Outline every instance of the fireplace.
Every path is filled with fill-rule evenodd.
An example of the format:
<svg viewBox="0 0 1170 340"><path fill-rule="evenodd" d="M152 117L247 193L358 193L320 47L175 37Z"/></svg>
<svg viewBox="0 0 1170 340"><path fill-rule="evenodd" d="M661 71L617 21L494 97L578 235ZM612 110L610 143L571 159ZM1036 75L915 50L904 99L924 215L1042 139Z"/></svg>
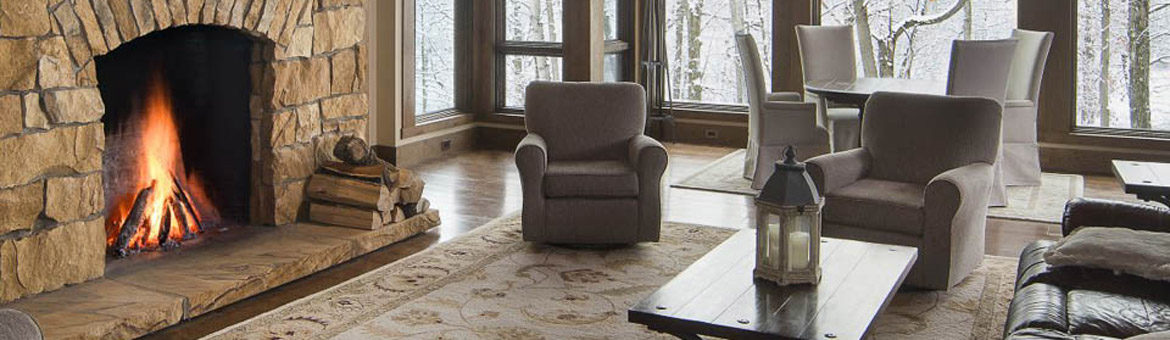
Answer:
<svg viewBox="0 0 1170 340"><path fill-rule="evenodd" d="M97 77L106 112L103 118L106 145L103 163L103 179L106 217L105 226L108 251L117 258L141 251L173 249L209 230L225 230L232 226L243 226L249 221L249 193L252 158L249 138L251 129L249 101L252 89L249 69L256 41L238 31L215 26L185 26L153 33L136 39L103 56L95 57Z"/></svg>
<svg viewBox="0 0 1170 340"><path fill-rule="evenodd" d="M0 9L20 9L19 13L7 13L0 49L0 148L6 159L0 166L0 303L49 292L114 285L125 289L146 284L114 274L124 262L173 261L187 256L135 256L145 261L109 261L107 245L118 242L112 230L125 224L139 191L155 182L162 197L150 203L148 232L127 235L128 252L161 248L170 241L183 242L182 252L201 251L225 243L212 235L224 227L245 231L276 230L281 236L306 216L305 186L320 162L331 159L328 150L344 135L365 137L368 118L366 91L366 12L363 1L345 0L194 1L64 1ZM139 149L167 144L174 155L156 169L127 159L139 153L126 150L136 139ZM141 142L147 130L140 127L160 116L170 120L168 137L179 142ZM194 233L176 233L178 228L180 218L196 226ZM168 116L148 114L155 107L170 107ZM161 243L165 219L173 222ZM199 236L183 241L187 234Z"/></svg>

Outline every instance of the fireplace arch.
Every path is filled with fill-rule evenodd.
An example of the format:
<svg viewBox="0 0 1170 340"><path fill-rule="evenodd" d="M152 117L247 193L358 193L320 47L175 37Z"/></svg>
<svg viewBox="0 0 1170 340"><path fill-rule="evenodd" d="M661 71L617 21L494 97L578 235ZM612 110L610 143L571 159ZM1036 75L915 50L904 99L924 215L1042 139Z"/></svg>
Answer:
<svg viewBox="0 0 1170 340"><path fill-rule="evenodd" d="M18 38L0 40L0 53L8 59L0 64L0 149L5 153L5 165L0 166L0 201L10 202L0 224L0 303L103 276L105 257L104 217L101 173L105 142L101 120L106 111L98 89L94 56L103 55L136 38L173 27L192 25L210 25L235 30L253 38L259 44L249 71L253 80L249 108L252 128L249 135L252 160L249 210L252 223L281 225L295 222L302 210L304 181L329 153L324 150L343 134L365 136L368 113L366 101L365 14L360 1L267 0L259 1L70 1L30 10L44 12L15 23L5 22L5 35Z"/></svg>

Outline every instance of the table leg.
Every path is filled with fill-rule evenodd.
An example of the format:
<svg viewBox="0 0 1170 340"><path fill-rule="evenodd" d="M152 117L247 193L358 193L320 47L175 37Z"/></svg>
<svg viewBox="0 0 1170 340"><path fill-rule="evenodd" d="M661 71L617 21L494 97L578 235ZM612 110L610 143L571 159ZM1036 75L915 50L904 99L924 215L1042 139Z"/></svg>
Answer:
<svg viewBox="0 0 1170 340"><path fill-rule="evenodd" d="M858 132L857 134L858 138L858 142L857 144L860 148L862 139L862 130L865 106L866 105L862 104L858 106L859 117L858 122Z"/></svg>

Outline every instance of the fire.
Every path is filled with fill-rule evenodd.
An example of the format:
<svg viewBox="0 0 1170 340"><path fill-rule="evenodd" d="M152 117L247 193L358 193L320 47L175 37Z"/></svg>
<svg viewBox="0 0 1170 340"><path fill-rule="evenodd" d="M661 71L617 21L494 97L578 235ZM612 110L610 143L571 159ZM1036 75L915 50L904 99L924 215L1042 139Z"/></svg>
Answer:
<svg viewBox="0 0 1170 340"><path fill-rule="evenodd" d="M132 171L118 174L129 178L119 180L120 185L133 186L114 202L108 211L106 224L108 248L117 256L124 256L133 252L158 248L169 249L201 232L206 215L215 215L215 209L206 199L200 186L190 186L202 182L195 176L187 174L183 165L180 140L169 93L160 73L156 72L142 100L141 110L124 126L129 133L123 134L128 151L136 154L124 166Z"/></svg>

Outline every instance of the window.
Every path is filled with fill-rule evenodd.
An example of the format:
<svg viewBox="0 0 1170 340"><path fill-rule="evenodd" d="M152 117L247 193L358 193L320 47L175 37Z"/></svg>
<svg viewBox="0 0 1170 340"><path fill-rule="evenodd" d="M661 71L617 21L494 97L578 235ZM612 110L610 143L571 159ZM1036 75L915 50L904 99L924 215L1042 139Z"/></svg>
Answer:
<svg viewBox="0 0 1170 340"><path fill-rule="evenodd" d="M414 0L415 9L414 84L414 116L422 116L452 110L456 107L455 96L455 64L455 30L456 26L455 13L456 0Z"/></svg>
<svg viewBox="0 0 1170 340"><path fill-rule="evenodd" d="M520 112L524 105L525 89L530 82L538 80L557 81L562 80L563 35L562 28L563 0L499 0L502 27L497 44L497 109L504 112ZM620 4L627 3L620 0L603 0L603 26L605 43L604 71L605 81L619 81L623 79L621 64L623 53L629 50L628 45L620 39L619 18L622 14Z"/></svg>
<svg viewBox="0 0 1170 340"><path fill-rule="evenodd" d="M1078 2L1077 93L1077 127L1083 127L1170 131L1170 0L1102 0Z"/></svg>
<svg viewBox="0 0 1170 340"><path fill-rule="evenodd" d="M667 55L670 68L670 89L674 104L697 103L741 105L747 103L747 90L742 74L734 37L735 33L741 31L749 33L756 39L766 72L771 75L771 43L772 1L740 0L666 0L666 26L665 31Z"/></svg>
<svg viewBox="0 0 1170 340"><path fill-rule="evenodd" d="M858 74L868 77L888 77L945 80L948 72L951 43L954 39L976 40L1009 38L1017 20L1017 0L823 0L821 10L821 24L826 25L853 25L858 34L858 47Z"/></svg>

